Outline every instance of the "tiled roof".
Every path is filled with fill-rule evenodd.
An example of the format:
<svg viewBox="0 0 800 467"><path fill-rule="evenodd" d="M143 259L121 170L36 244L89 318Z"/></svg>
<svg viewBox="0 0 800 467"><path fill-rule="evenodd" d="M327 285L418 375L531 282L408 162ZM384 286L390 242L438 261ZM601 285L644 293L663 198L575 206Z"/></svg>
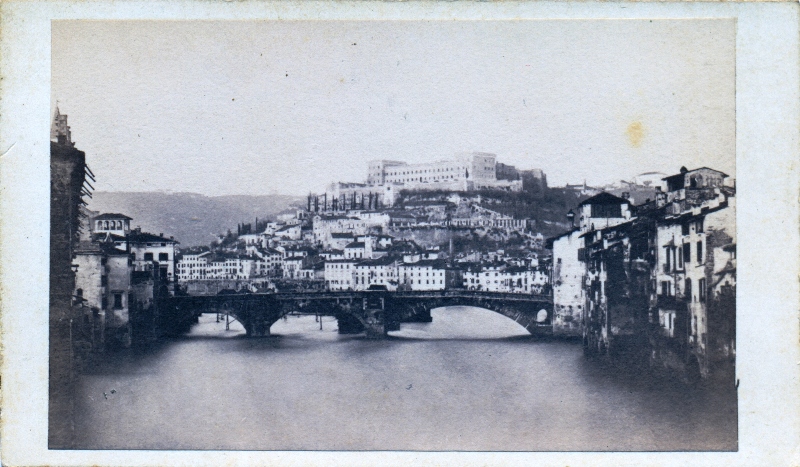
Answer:
<svg viewBox="0 0 800 467"><path fill-rule="evenodd" d="M428 267L440 269L445 269L447 266L447 261L439 259L434 260L422 260L412 263L405 263L404 266L415 267Z"/></svg>
<svg viewBox="0 0 800 467"><path fill-rule="evenodd" d="M699 167L699 168L688 170L684 172L666 177L662 178L662 180L668 180L666 181L675 180L679 180L687 174L700 170L704 169L713 171L721 174L726 179L728 175L718 170L707 167Z"/></svg>
<svg viewBox="0 0 800 467"><path fill-rule="evenodd" d="M127 240L133 243L174 243L176 244L180 242L173 239L168 238L161 236L152 234L145 232L141 232L131 231L127 236Z"/></svg>
<svg viewBox="0 0 800 467"><path fill-rule="evenodd" d="M363 266L367 267L372 266L383 266L393 264L398 260L396 258L389 256L385 256L380 258L374 259L369 259L361 261L357 264L357 267Z"/></svg>
<svg viewBox="0 0 800 467"><path fill-rule="evenodd" d="M585 200L577 206L592 205L597 205L620 204L625 203L630 204L629 200L616 196L606 192L602 192Z"/></svg>
<svg viewBox="0 0 800 467"><path fill-rule="evenodd" d="M94 217L93 220L117 220L122 219L127 220L131 220L133 219L123 214L117 213L104 213Z"/></svg>
<svg viewBox="0 0 800 467"><path fill-rule="evenodd" d="M93 241L99 242L104 241L112 241L117 242L126 241L126 237L110 233L111 232L102 232L93 234Z"/></svg>

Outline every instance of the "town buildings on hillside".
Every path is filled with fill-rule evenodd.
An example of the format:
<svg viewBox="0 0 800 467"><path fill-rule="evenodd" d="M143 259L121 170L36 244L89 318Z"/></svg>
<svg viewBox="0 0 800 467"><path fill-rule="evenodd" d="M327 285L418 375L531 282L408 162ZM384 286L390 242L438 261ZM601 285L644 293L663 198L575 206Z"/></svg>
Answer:
<svg viewBox="0 0 800 467"><path fill-rule="evenodd" d="M205 281L233 281L252 290L271 287L276 282L333 290L366 290L373 286L384 287L388 290L442 290L454 288L514 293L544 293L548 290L549 276L539 265L534 252L523 255L502 250L481 252L476 255L451 256L435 248L425 248L412 241L397 239L389 235L359 234L359 223L325 223L326 233L320 238L332 240L327 246L338 246L342 248L323 248L326 242L300 244L278 236L263 234L263 245L251 244L249 236L214 252L204 249L179 254L176 266L178 283L185 285ZM491 280L485 272L482 280L471 282L465 279L465 271L477 274L485 268L491 272ZM316 216L308 222L318 222L321 216ZM333 230L345 230L348 232L335 232L328 230L334 224Z"/></svg>

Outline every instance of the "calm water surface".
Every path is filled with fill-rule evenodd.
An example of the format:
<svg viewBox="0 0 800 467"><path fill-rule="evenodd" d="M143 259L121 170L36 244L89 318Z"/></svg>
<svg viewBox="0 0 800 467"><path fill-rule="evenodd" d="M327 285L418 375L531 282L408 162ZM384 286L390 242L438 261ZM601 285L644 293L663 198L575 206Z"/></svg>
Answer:
<svg viewBox="0 0 800 467"><path fill-rule="evenodd" d="M233 322L230 332L211 315L204 315L188 335L165 341L145 351L130 350L110 355L80 378L75 425L79 449L177 449L332 450L655 450L736 449L736 395L731 389L686 388L619 371L583 358L580 343L535 339L513 321L489 311L461 306L432 311L433 323L406 324L389 339L376 341L357 336L338 336L335 319L327 316L320 327L313 317L291 317L272 326L272 338L246 339L242 327Z"/></svg>

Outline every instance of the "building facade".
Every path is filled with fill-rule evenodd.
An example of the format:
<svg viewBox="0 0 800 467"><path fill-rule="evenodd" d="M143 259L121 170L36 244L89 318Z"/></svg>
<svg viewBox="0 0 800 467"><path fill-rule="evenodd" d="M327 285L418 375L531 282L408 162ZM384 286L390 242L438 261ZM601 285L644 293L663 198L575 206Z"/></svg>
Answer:
<svg viewBox="0 0 800 467"><path fill-rule="evenodd" d="M644 349L651 364L677 370L688 376L707 377L715 368L730 372L735 354L735 256L736 242L735 219L735 190L725 183L726 174L707 168L688 170L682 167L679 174L664 178L666 189L653 201L635 206L604 192L583 202L579 208L579 227L547 241L553 252L553 287L556 322L560 327L559 316L565 309L583 307L578 325L588 353L625 353L642 358Z"/></svg>
<svg viewBox="0 0 800 467"><path fill-rule="evenodd" d="M333 260L324 262L324 275L325 287L329 290L335 291L348 290L354 290L355 284L355 267L359 260Z"/></svg>
<svg viewBox="0 0 800 467"><path fill-rule="evenodd" d="M368 290L372 285L385 287L390 291L397 290L398 284L397 276L398 272L397 266L398 262L395 258L384 257L382 258L361 261L355 264L354 273L354 279L355 283L354 290Z"/></svg>

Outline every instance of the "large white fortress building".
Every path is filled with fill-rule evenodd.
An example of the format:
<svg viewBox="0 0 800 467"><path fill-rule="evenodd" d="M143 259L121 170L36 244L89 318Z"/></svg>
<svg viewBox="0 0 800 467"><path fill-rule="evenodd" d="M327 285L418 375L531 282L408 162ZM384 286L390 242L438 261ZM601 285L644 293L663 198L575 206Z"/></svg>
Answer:
<svg viewBox="0 0 800 467"><path fill-rule="evenodd" d="M457 155L454 159L415 164L389 160L374 160L369 162L367 185L392 185L399 189L443 190L466 191L485 188L497 188L518 191L522 189L522 182L518 176L509 176L507 179L498 177L498 166L501 166L501 176L504 168L510 167L497 163L495 154L477 152Z"/></svg>
<svg viewBox="0 0 800 467"><path fill-rule="evenodd" d="M325 194L308 196L308 211L326 211L373 210L392 206L402 190L437 191L470 191L484 189L498 189L512 191L522 191L528 185L537 184L541 187L546 187L546 177L540 169L518 170L513 166L497 162L495 154L479 152L457 154L453 159L414 164L393 160L373 160L368 163L367 183L335 182L326 187Z"/></svg>

